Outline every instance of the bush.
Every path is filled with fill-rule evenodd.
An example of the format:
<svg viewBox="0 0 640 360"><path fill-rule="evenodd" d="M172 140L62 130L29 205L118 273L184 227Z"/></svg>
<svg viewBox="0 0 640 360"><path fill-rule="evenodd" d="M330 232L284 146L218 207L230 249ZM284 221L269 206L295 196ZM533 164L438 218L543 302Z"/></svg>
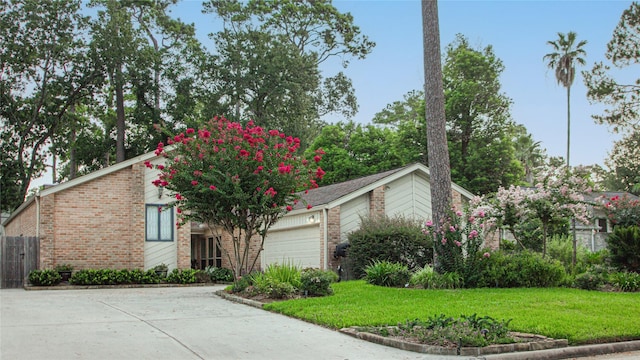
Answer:
<svg viewBox="0 0 640 360"><path fill-rule="evenodd" d="M557 260L564 266L567 273L580 273L585 271L587 266L586 261L589 252L588 249L581 245L577 245L576 254L576 267L574 268L572 264L573 260L573 240L571 236L567 235L554 235L547 241L547 255L550 259Z"/></svg>
<svg viewBox="0 0 640 360"><path fill-rule="evenodd" d="M611 284L617 289L621 291L628 292L633 292L640 291L640 274L631 272L618 272L610 275L609 279Z"/></svg>
<svg viewBox="0 0 640 360"><path fill-rule="evenodd" d="M483 259L479 262L479 272L478 287L485 287L511 288L515 287L555 287L562 283L566 275L565 270L561 263L556 260L543 259L540 254L528 251L519 252L511 254L500 251L490 253L488 257L483 254L476 254Z"/></svg>
<svg viewBox="0 0 640 360"><path fill-rule="evenodd" d="M42 270L34 270L30 272L28 276L28 280L32 285L37 286L51 286L59 284L61 282L62 278L58 272L59 271L48 269Z"/></svg>
<svg viewBox="0 0 640 360"><path fill-rule="evenodd" d="M232 270L226 268L210 266L207 266L204 271L208 274L211 280L215 282L229 282L233 281L233 274Z"/></svg>
<svg viewBox="0 0 640 360"><path fill-rule="evenodd" d="M292 285L296 289L301 289L301 270L296 266L289 262L285 262L282 264L276 263L268 265L264 273L265 276L277 282L282 283L288 283Z"/></svg>
<svg viewBox="0 0 640 360"><path fill-rule="evenodd" d="M386 261L404 264L409 269L416 269L430 263L433 259L433 242L422 231L422 226L420 222L410 220L399 217L394 218L381 217L377 218L362 218L360 229L351 233L348 237L350 246L348 252L348 258L352 261L354 275L358 278L363 277L365 273L364 269L373 261Z"/></svg>
<svg viewBox="0 0 640 360"><path fill-rule="evenodd" d="M125 269L121 270L105 269L85 269L74 272L69 281L72 285L106 285L129 284L144 284L159 283L161 280L152 268L146 272L139 269L129 270Z"/></svg>
<svg viewBox="0 0 640 360"><path fill-rule="evenodd" d="M375 260L370 265L365 268L365 280L369 283L375 285L393 287L407 285L410 279L411 274L406 265L399 263L395 263L387 261L379 261Z"/></svg>
<svg viewBox="0 0 640 360"><path fill-rule="evenodd" d="M191 284L197 282L196 276L197 270L193 269L173 269L171 273L169 273L166 279L168 283L185 284Z"/></svg>
<svg viewBox="0 0 640 360"><path fill-rule="evenodd" d="M606 241L610 252L610 258L613 266L615 266L622 270L633 272L640 272L640 228L636 225L627 227L619 226L614 227L613 233L609 234Z"/></svg>
<svg viewBox="0 0 640 360"><path fill-rule="evenodd" d="M412 274L409 283L412 286L417 287L421 287L426 289L430 288L430 284L433 282L433 278L435 273L432 267L426 265L425 267L417 270Z"/></svg>
<svg viewBox="0 0 640 360"><path fill-rule="evenodd" d="M251 276L253 285L252 295L261 294L270 298L279 299L290 297L298 290L291 284L270 276L265 273L257 273Z"/></svg>
<svg viewBox="0 0 640 360"><path fill-rule="evenodd" d="M335 272L328 270L326 271L318 269L307 268L307 269L302 270L300 277L301 286L300 291L309 296L325 296L333 294L333 291L330 285L338 280L338 276Z"/></svg>
<svg viewBox="0 0 640 360"><path fill-rule="evenodd" d="M587 271L576 276L574 282L574 287L579 288L585 290L598 290L609 281L609 277L610 269L604 266L598 265L590 266Z"/></svg>

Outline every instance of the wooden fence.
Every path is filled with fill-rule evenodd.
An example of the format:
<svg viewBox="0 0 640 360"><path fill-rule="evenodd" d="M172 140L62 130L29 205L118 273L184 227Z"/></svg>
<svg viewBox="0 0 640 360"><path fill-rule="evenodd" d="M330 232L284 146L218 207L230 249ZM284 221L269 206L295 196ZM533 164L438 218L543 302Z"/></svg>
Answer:
<svg viewBox="0 0 640 360"><path fill-rule="evenodd" d="M18 288L23 287L26 283L29 272L38 268L39 260L39 238L35 237L0 237L0 256L1 262L0 271L0 288Z"/></svg>

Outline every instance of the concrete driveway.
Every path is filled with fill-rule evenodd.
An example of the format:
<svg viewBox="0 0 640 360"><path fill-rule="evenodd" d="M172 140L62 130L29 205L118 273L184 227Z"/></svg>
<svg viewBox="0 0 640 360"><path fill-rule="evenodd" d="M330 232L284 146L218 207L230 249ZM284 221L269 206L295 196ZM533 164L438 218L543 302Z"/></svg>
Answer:
<svg viewBox="0 0 640 360"><path fill-rule="evenodd" d="M223 286L198 287L106 289L27 291L20 289L0 289L0 359L208 359L447 359L458 358L419 354L362 341L329 329L219 298L214 292Z"/></svg>

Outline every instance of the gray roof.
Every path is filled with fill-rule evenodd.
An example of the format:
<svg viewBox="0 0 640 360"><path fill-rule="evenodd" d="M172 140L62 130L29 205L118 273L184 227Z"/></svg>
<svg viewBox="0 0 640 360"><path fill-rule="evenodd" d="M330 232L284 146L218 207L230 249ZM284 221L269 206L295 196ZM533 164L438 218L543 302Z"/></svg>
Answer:
<svg viewBox="0 0 640 360"><path fill-rule="evenodd" d="M602 203L603 197L608 200L616 196L622 197L626 197L631 200L639 200L640 198L633 194L627 192L621 191L613 191L595 192L595 191L584 195L585 201L594 203L597 202Z"/></svg>
<svg viewBox="0 0 640 360"><path fill-rule="evenodd" d="M307 203L315 207L325 205L340 198L394 174L410 166L407 166L387 171L367 176L347 181L324 186L309 190L307 194L302 193L301 200L294 208L299 209L305 208Z"/></svg>

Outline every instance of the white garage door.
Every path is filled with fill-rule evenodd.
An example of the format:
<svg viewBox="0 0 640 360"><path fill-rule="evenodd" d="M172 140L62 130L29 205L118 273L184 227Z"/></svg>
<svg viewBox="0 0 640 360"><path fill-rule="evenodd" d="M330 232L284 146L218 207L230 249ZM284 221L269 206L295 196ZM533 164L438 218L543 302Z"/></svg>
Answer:
<svg viewBox="0 0 640 360"><path fill-rule="evenodd" d="M262 264L264 269L270 264L288 262L303 268L309 267L316 268L320 268L320 253L321 251L319 225L313 225L298 228L275 231L270 231L265 240L264 249L262 253Z"/></svg>

